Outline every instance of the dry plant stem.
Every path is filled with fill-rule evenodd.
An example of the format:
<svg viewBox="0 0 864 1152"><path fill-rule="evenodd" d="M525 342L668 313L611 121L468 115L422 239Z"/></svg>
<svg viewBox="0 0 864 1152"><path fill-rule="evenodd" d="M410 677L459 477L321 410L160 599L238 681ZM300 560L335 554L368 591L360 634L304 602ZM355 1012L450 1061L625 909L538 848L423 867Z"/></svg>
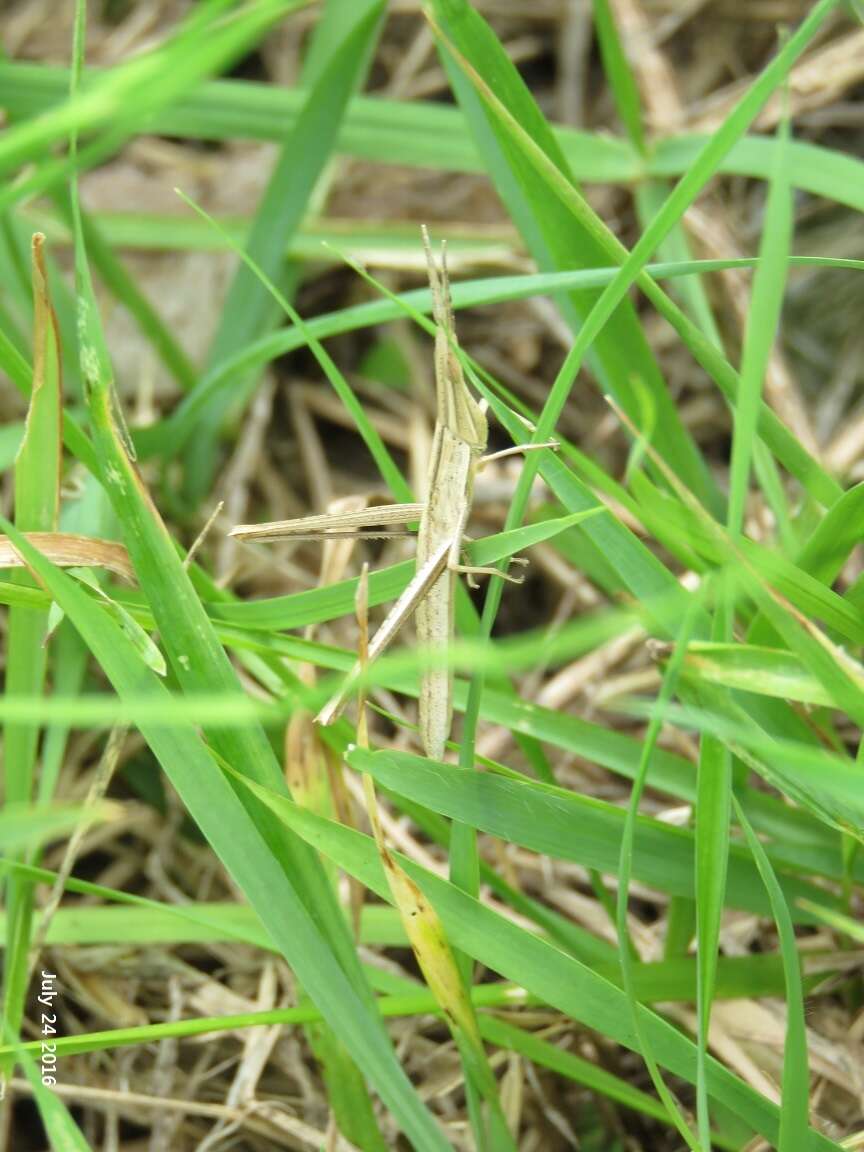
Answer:
<svg viewBox="0 0 864 1152"><path fill-rule="evenodd" d="M308 397L298 386L290 387L288 398L296 445L305 477L307 490L311 498L311 508L324 509L328 508L335 495L324 449L317 425L310 411L311 393Z"/></svg>
<svg viewBox="0 0 864 1152"><path fill-rule="evenodd" d="M184 568L188 569L197 553L200 549L214 524L221 514L224 507L224 501L219 501L210 515L196 538L190 548L183 562Z"/></svg>
<svg viewBox="0 0 864 1152"><path fill-rule="evenodd" d="M354 425L352 418L337 397L302 383L292 388L292 399L296 393L298 410L301 406L305 414L304 423L312 424L311 413L337 426L353 431ZM408 434L403 416L373 408L370 403L368 413L370 421L385 442L401 450L408 448ZM354 384L359 396L371 390L363 389L359 381ZM386 396L373 396L374 402L385 402ZM301 453L309 446L300 441ZM317 506L323 506L326 501L320 501Z"/></svg>
<svg viewBox="0 0 864 1152"><path fill-rule="evenodd" d="M311 713L301 707L293 711L285 731L284 748L285 775L291 792L296 801L322 814L329 815L331 810L340 822L349 827L356 827L350 794L345 785L341 761L332 750L322 742ZM318 587L337 582L343 578L350 561L356 537L325 541L321 556ZM366 888L355 877L347 875L355 943L359 941L360 925ZM365 498L357 496L334 502L346 513L361 511L365 506ZM302 664L299 670L300 681L313 687L317 678L315 664ZM317 624L310 624L304 631L305 640L314 641L318 633Z"/></svg>
<svg viewBox="0 0 864 1152"><path fill-rule="evenodd" d="M857 85L864 74L864 31L860 30L854 33L844 35L818 48L791 70L789 78L790 112L793 116L829 105L839 99L845 91ZM699 115L688 117L686 127L688 132L713 132L725 119L742 92L750 82L749 78L733 84L726 90L713 96L710 101L711 107ZM782 99L775 94L768 102L753 126L763 131L774 129L782 118Z"/></svg>
<svg viewBox="0 0 864 1152"><path fill-rule="evenodd" d="M168 1097L176 1085L178 1077L178 1044L175 1038L165 1038L159 1043L151 1081L151 1091L156 1095ZM173 1144L175 1136L184 1119L184 1114L167 1111L156 1115L150 1135L148 1152L157 1152ZM179 979L175 973L168 980L168 1006L167 1020L173 1022L181 1018L183 1007L183 997ZM229 1097L228 1104L234 1103Z"/></svg>
<svg viewBox="0 0 864 1152"><path fill-rule="evenodd" d="M272 412L274 389L272 374L268 374L256 393L231 459L219 478L219 487L223 492L229 520L236 521L247 511L250 483L263 449L264 437ZM233 539L222 537L217 550L216 569L219 578L224 579L234 566L237 546Z"/></svg>
<svg viewBox="0 0 864 1152"><path fill-rule="evenodd" d="M268 1139L277 1138L281 1146L294 1147L298 1146L316 1150L322 1147L326 1134L290 1114L285 1105L261 1101L240 1109L221 1104L166 1097L109 1088L60 1083L52 1090L72 1102L84 1102L107 1111L117 1109L132 1120L139 1122L151 1112L162 1109L225 1121ZM32 1095L32 1087L26 1079L15 1078L10 1081L10 1088L27 1096ZM356 1146L340 1135L337 1145L338 1152L359 1152Z"/></svg>

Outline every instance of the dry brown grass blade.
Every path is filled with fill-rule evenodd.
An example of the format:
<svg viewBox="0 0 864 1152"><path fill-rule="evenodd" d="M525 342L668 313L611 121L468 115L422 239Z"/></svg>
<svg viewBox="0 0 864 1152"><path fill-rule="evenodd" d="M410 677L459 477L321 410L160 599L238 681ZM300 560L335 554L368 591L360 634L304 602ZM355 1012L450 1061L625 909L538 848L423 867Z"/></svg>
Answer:
<svg viewBox="0 0 864 1152"><path fill-rule="evenodd" d="M97 567L109 571L131 583L135 581L135 573L125 547L117 542L98 539L72 533L52 532L34 532L26 534L27 540L54 564L60 567ZM26 566L7 536L0 536L0 568L20 568Z"/></svg>

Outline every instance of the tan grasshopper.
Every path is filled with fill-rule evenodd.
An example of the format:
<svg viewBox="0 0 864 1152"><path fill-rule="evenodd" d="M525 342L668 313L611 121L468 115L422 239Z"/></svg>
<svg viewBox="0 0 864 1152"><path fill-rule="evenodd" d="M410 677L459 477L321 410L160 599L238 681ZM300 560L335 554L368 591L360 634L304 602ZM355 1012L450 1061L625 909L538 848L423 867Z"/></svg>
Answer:
<svg viewBox="0 0 864 1152"><path fill-rule="evenodd" d="M419 705L419 728L425 754L434 759L441 759L451 729L453 673L446 665L446 655L453 637L455 587L458 574L466 574L470 585L475 575L494 574L519 584L521 577L506 576L495 568L465 566L460 560L472 501L475 474L486 462L536 447L553 447L549 444L519 446L484 457L488 436L485 402L478 402L469 391L455 349L457 342L443 245L440 271L433 257L426 227L421 231L428 264L435 325L435 368L437 412L428 474L426 499L424 504L398 504L347 513L311 516L293 520L234 527L230 535L245 540L356 538L381 538L404 534L405 526L418 521L416 572L369 644L367 662L372 663L385 649L411 614L415 615L418 646L438 657L422 675ZM323 708L315 719L326 726L339 716L360 674L359 663L349 674L341 690Z"/></svg>

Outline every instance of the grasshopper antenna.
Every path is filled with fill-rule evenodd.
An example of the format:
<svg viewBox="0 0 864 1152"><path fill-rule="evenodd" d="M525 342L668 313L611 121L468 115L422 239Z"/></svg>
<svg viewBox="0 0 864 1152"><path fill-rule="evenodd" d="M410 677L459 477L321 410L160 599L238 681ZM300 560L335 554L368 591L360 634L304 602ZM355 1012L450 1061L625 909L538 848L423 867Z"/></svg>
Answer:
<svg viewBox="0 0 864 1152"><path fill-rule="evenodd" d="M443 281L433 254L429 233L426 225L421 225L421 232L426 259L433 304L433 318L438 326L445 331L452 331L452 312L449 302L449 290L447 285L446 260L443 264Z"/></svg>
<svg viewBox="0 0 864 1152"><path fill-rule="evenodd" d="M455 339L455 319L452 302L451 285L447 260L447 251L446 240L441 241L441 268L440 272L441 286L440 285L442 311L446 320L446 328L450 337Z"/></svg>

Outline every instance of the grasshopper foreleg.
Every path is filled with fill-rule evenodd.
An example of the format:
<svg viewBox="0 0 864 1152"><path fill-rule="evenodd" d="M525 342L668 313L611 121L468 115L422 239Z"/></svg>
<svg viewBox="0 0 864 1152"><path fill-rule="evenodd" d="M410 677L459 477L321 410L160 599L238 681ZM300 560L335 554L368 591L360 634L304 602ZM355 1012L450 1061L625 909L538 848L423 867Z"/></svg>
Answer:
<svg viewBox="0 0 864 1152"><path fill-rule="evenodd" d="M447 566L447 559L450 545L445 541L418 571L403 591L376 633L368 647L366 663L371 664L383 653L408 618ZM361 673L359 661L348 675L341 689L320 711L316 717L316 722L325 726L331 724L341 713Z"/></svg>
<svg viewBox="0 0 864 1152"><path fill-rule="evenodd" d="M477 461L476 468L479 471L489 463L519 454L545 449L556 451L560 445L554 439L539 443L532 443L521 445L515 445L499 451L483 456Z"/></svg>

